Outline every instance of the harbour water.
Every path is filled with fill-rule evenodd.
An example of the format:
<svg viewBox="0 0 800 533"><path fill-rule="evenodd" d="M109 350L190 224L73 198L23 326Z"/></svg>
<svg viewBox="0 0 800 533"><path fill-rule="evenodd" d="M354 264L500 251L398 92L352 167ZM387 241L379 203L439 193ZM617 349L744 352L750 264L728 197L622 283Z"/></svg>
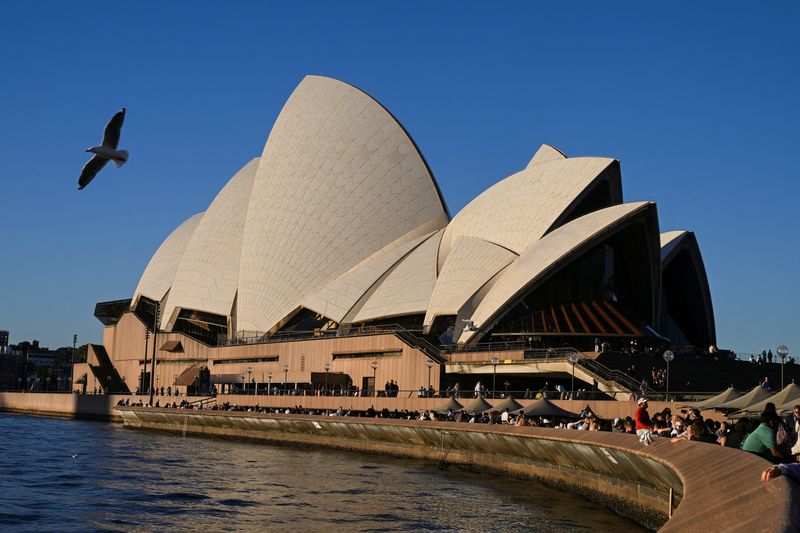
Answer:
<svg viewBox="0 0 800 533"><path fill-rule="evenodd" d="M452 466L443 471L427 462L325 450L278 447L256 443L128 430L117 425L0 413L0 530L18 532L69 531L333 531L565 531L643 531L638 525L580 496L567 494L537 483L471 472Z"/></svg>

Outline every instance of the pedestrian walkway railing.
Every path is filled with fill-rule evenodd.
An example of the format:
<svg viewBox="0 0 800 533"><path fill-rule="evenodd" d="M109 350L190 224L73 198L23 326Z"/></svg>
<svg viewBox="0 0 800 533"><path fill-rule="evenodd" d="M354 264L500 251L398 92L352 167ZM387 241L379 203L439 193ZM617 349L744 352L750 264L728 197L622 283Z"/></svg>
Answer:
<svg viewBox="0 0 800 533"><path fill-rule="evenodd" d="M201 409L207 409L213 407L216 403L216 397L212 396L205 396L195 400L188 402L191 406Z"/></svg>
<svg viewBox="0 0 800 533"><path fill-rule="evenodd" d="M559 360L567 358L573 354L581 354L578 350L572 347L562 347L558 348L536 349L529 349L524 351L524 359L529 360L540 360L559 359Z"/></svg>

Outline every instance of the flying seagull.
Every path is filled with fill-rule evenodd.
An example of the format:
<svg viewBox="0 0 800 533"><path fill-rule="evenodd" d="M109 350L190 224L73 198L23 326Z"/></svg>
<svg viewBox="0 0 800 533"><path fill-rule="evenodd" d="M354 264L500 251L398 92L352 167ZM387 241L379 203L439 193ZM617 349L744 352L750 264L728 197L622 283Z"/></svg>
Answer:
<svg viewBox="0 0 800 533"><path fill-rule="evenodd" d="M81 172L78 184L78 190L82 189L91 182L97 174L106 164L109 160L113 160L117 167L121 167L128 159L129 153L124 150L117 150L126 110L123 108L113 116L105 128L102 143L100 146L91 147L85 151L96 154L85 164Z"/></svg>

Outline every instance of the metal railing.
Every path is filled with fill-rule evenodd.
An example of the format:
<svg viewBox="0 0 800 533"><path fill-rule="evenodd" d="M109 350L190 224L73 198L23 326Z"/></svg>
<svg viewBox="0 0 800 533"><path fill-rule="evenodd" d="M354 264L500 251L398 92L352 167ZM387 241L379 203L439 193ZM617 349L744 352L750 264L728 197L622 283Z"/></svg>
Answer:
<svg viewBox="0 0 800 533"><path fill-rule="evenodd" d="M448 345L444 347L449 351L454 352L468 353L477 352L493 352L526 350L527 346L527 343L520 341L515 342L494 342L480 343L468 345Z"/></svg>
<svg viewBox="0 0 800 533"><path fill-rule="evenodd" d="M400 329L392 333L410 346L418 349L441 364L446 360L441 349L437 347L422 337L417 336L408 330Z"/></svg>
<svg viewBox="0 0 800 533"><path fill-rule="evenodd" d="M628 392L642 393L651 396L657 395L656 391L622 371L610 368L593 359L580 359L576 364L591 374L597 379L605 382L606 386L612 382L623 388Z"/></svg>
<svg viewBox="0 0 800 533"><path fill-rule="evenodd" d="M390 325L368 326L362 327L342 328L334 330L320 330L266 334L241 337L237 337L230 339L220 337L218 344L220 346L238 345L247 344L263 344L283 342L292 342L318 338L345 337L391 334L399 332L422 333L422 330L410 330L397 324Z"/></svg>
<svg viewBox="0 0 800 533"><path fill-rule="evenodd" d="M561 359L567 358L572 354L579 354L580 352L576 349L572 347L562 347L560 348L534 349L525 350L524 355L524 360L538 360Z"/></svg>
<svg viewBox="0 0 800 533"><path fill-rule="evenodd" d="M542 352L546 349L536 350L529 350L527 343L522 341L512 342L492 342L467 345L435 345L426 339L421 329L410 329L398 324L381 325L356 327L345 327L334 330L294 332L245 336L231 339L220 337L218 346L229 346L247 344L265 344L283 342L293 342L319 338L364 336L392 334L396 335L407 343L433 357L444 360L446 354L458 352L470 353L474 352L511 351ZM574 350L574 348L552 348L546 350L558 352Z"/></svg>

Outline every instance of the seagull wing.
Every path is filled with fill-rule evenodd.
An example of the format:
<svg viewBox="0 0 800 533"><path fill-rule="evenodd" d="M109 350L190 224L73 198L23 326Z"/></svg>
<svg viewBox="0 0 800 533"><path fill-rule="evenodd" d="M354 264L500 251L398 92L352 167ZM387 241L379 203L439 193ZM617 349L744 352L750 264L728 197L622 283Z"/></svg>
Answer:
<svg viewBox="0 0 800 533"><path fill-rule="evenodd" d="M86 163L81 172L78 184L78 190L82 189L91 182L100 170L105 166L109 159L98 155L95 155Z"/></svg>
<svg viewBox="0 0 800 533"><path fill-rule="evenodd" d="M125 108L123 108L113 116L105 128L102 145L116 149L119 143L121 130L126 112Z"/></svg>

